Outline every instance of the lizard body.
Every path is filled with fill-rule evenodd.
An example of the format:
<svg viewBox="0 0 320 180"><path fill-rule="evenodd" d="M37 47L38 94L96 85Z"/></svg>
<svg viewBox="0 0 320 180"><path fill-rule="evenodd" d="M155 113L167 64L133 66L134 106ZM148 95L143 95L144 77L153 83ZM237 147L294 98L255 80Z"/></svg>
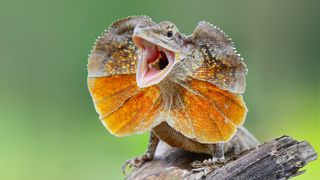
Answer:
<svg viewBox="0 0 320 180"><path fill-rule="evenodd" d="M94 102L95 107L103 123L110 132L118 137L150 131L150 140L147 152L142 156L127 161L125 165L138 166L153 158L157 145L161 140L172 146L193 152L212 154L213 156L210 162L224 162L224 152L233 147L238 146L243 149L250 147L258 142L248 132L241 127L244 122L247 110L241 95L245 90L245 84L246 66L235 50L233 43L220 29L206 22L199 23L192 35L188 36L181 34L173 23L166 21L155 23L149 18L144 16L136 16L120 20L112 24L109 29L98 38L88 60L88 86Z"/></svg>

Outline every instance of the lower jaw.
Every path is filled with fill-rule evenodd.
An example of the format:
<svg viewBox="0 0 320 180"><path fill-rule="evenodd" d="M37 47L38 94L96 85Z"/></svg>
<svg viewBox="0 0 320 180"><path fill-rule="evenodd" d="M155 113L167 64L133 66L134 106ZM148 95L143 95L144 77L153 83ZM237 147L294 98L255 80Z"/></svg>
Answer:
<svg viewBox="0 0 320 180"><path fill-rule="evenodd" d="M173 66L173 63L171 62L170 61L166 68L162 70L150 69L149 68L145 66L148 69L142 69L138 64L138 70L136 75L137 83L140 88L144 88L147 87L160 83L168 74L171 70Z"/></svg>

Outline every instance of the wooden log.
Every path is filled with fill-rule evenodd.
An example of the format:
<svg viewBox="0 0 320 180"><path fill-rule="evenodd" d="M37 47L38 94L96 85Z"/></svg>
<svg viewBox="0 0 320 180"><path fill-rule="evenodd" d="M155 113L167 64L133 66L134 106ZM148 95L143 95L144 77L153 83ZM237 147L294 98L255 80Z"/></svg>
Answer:
<svg viewBox="0 0 320 180"><path fill-rule="evenodd" d="M146 163L142 166L133 170L127 178L128 180L139 179L212 179L222 180L233 179L285 179L302 174L305 171L300 171L298 170L311 161L317 159L317 154L311 145L306 141L297 141L288 136L283 136L281 137L253 148L242 153L236 157L232 154L226 154L226 164L195 170L189 165L195 161L201 161L211 156L205 154L201 154L186 152L180 149L170 147L162 142L159 144L155 158L151 161Z"/></svg>

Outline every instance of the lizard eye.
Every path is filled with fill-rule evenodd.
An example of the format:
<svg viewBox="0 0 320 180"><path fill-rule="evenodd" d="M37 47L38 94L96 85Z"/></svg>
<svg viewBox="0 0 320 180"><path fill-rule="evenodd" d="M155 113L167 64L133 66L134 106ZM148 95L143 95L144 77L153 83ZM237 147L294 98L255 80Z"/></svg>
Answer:
<svg viewBox="0 0 320 180"><path fill-rule="evenodd" d="M173 31L171 30L169 30L166 34L166 38L168 39L172 39L173 35Z"/></svg>

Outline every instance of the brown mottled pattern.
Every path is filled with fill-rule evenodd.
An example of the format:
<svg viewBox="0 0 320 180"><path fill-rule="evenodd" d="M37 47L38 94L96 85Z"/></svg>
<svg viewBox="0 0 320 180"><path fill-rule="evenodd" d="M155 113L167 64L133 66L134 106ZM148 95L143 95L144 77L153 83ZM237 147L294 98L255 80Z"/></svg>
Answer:
<svg viewBox="0 0 320 180"><path fill-rule="evenodd" d="M89 57L88 64L88 77L95 77L110 76L118 74L133 74L136 72L137 60L138 56L137 53L138 49L133 43L132 36L135 26L139 23L143 21L150 21L150 19L143 16L137 17L131 17L118 21L109 27L110 28L97 39L94 47Z"/></svg>
<svg viewBox="0 0 320 180"><path fill-rule="evenodd" d="M121 136L144 132L150 129L154 119L159 112L158 110L163 106L159 99L160 93L158 87L151 87L143 89L138 88L136 82L135 75L137 63L137 48L133 43L132 37L133 31L136 25L143 21L150 22L149 18L142 16L137 16L120 20L112 24L108 30L103 35L97 39L96 43L89 57L88 64L88 85L96 110L100 116L100 118L111 133L118 136Z"/></svg>
<svg viewBox="0 0 320 180"><path fill-rule="evenodd" d="M200 22L198 26L189 40L193 46L191 54L193 59L194 64L191 76L194 78L205 81L207 81L223 89L228 90L235 93L243 93L245 90L245 83L246 67L238 54L236 54L235 49L231 41L222 31L215 27L205 22Z"/></svg>
<svg viewBox="0 0 320 180"><path fill-rule="evenodd" d="M138 16L120 20L113 24L102 36L98 38L92 52L89 57L88 68L88 84L95 106L100 118L111 133L118 136L122 136L141 133L154 128L164 132L166 130L155 126L164 121L175 131L192 141L205 144L209 143L226 142L235 134L237 127L243 124L247 110L241 95L245 89L245 83L246 67L240 56L236 54L233 43L221 30L205 22L200 22L191 37L180 34L175 26L175 34L173 39L169 40L164 36L168 26L174 26L171 22L153 23L148 17ZM137 87L135 76L139 51L132 41L133 32L140 32L141 37L156 45L169 49L176 53L175 66L168 75L158 84L141 89ZM176 145L184 143L177 140ZM186 144L181 148L191 146ZM193 151L197 151L196 146Z"/></svg>

